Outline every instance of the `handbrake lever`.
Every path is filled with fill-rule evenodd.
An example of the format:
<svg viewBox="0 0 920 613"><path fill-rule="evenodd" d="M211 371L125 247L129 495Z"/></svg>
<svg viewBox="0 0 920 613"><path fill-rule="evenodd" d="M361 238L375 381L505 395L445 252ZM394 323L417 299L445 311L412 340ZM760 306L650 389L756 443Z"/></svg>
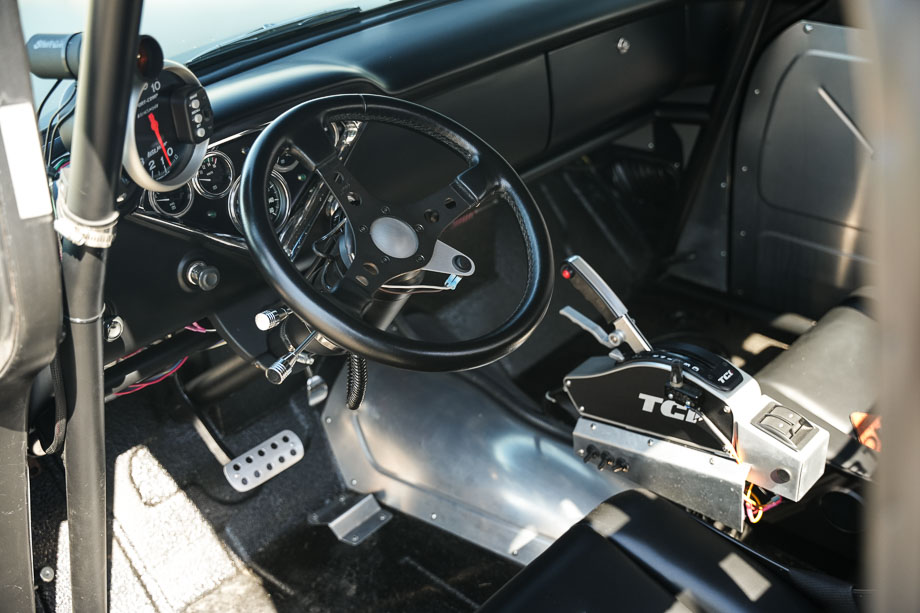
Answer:
<svg viewBox="0 0 920 613"><path fill-rule="evenodd" d="M565 307L560 313L593 335L604 347L615 347L624 341L634 352L651 351L652 347L629 315L626 307L613 290L589 264L580 256L575 255L568 258L562 267L561 274L567 280L598 310L606 322L614 325L614 332L608 334L599 326L571 307Z"/></svg>

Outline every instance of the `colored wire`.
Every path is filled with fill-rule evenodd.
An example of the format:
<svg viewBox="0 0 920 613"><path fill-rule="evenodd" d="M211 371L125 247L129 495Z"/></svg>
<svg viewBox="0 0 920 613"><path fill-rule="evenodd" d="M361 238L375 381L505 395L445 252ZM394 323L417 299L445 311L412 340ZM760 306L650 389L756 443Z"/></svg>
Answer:
<svg viewBox="0 0 920 613"><path fill-rule="evenodd" d="M122 396L132 394L145 388L161 382L178 371L187 361L188 357L186 356L166 372L152 379L146 380L132 385L125 391L115 393L114 396Z"/></svg>

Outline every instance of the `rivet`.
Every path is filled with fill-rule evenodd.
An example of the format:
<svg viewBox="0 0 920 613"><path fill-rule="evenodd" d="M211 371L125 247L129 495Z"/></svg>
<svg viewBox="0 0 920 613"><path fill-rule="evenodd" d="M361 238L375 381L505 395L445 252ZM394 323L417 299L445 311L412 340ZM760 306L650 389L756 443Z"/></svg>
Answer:
<svg viewBox="0 0 920 613"><path fill-rule="evenodd" d="M748 172L749 169L748 166L744 165L741 168L742 172Z"/></svg>
<svg viewBox="0 0 920 613"><path fill-rule="evenodd" d="M814 25L807 23L803 25L803 31L807 34L811 33L814 29Z"/></svg>
<svg viewBox="0 0 920 613"><path fill-rule="evenodd" d="M358 535L354 535L351 537L351 541L354 542L358 542Z"/></svg>
<svg viewBox="0 0 920 613"><path fill-rule="evenodd" d="M330 417L326 417L325 419L325 423L328 424L332 423L332 418Z"/></svg>
<svg viewBox="0 0 920 613"><path fill-rule="evenodd" d="M585 407L583 406L579 406L579 410L580 412L584 412L585 411Z"/></svg>
<svg viewBox="0 0 920 613"><path fill-rule="evenodd" d="M731 413L731 408L728 406L724 406L723 409L723 413L727 413L725 414Z"/></svg>
<svg viewBox="0 0 920 613"><path fill-rule="evenodd" d="M654 443L653 439L648 439L647 442L648 446L650 447L654 445Z"/></svg>
<svg viewBox="0 0 920 613"><path fill-rule="evenodd" d="M724 181L720 183L720 188L722 189L726 189L727 187L727 182L724 182Z"/></svg>
<svg viewBox="0 0 920 613"><path fill-rule="evenodd" d="M437 513L431 513L430 517L431 517L432 520L437 520L438 516Z"/></svg>
<svg viewBox="0 0 920 613"><path fill-rule="evenodd" d="M578 455L580 456L584 456L585 454L585 450L583 449L579 449L577 452Z"/></svg>
<svg viewBox="0 0 920 613"><path fill-rule="evenodd" d="M631 46L630 42L624 36L618 39L617 48L620 54L627 54Z"/></svg>
<svg viewBox="0 0 920 613"><path fill-rule="evenodd" d="M760 93L760 89L755 88L754 90L754 94L757 95L761 94Z"/></svg>
<svg viewBox="0 0 920 613"><path fill-rule="evenodd" d="M356 486L357 484L357 480L355 479L351 479L350 483L352 486Z"/></svg>
<svg viewBox="0 0 920 613"><path fill-rule="evenodd" d="M45 566L40 569L39 576L43 582L48 583L54 580L55 575L55 571L49 566Z"/></svg>
<svg viewBox="0 0 920 613"><path fill-rule="evenodd" d="M590 428L592 429L590 430L596 430L596 424L591 424Z"/></svg>

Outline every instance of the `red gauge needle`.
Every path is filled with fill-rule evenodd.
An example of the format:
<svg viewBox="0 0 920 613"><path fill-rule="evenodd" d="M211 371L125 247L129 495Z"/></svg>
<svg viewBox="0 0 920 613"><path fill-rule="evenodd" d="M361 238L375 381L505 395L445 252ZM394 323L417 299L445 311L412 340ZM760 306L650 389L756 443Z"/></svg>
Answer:
<svg viewBox="0 0 920 613"><path fill-rule="evenodd" d="M167 153L165 145L160 133L159 129L159 125L153 113L149 113L147 116L150 124L150 126L156 137L158 141L164 156L168 165L171 166L171 162Z"/></svg>

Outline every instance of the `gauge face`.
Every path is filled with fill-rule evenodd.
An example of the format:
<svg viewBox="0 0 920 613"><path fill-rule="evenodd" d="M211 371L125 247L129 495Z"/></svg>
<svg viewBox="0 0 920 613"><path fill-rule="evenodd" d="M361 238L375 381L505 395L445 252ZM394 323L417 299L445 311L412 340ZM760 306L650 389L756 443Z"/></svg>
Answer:
<svg viewBox="0 0 920 613"><path fill-rule="evenodd" d="M275 164L275 169L282 172L286 172L291 170L297 166L298 162L297 158L288 150L285 150L278 158Z"/></svg>
<svg viewBox="0 0 920 613"><path fill-rule="evenodd" d="M289 191L285 182L277 171L272 171L266 193L266 204L273 227L277 230L286 222L289 215L290 201ZM231 220L238 231L242 233L239 211L239 186L240 182L238 178L234 183L230 194L229 211Z"/></svg>
<svg viewBox="0 0 920 613"><path fill-rule="evenodd" d="M171 104L171 96L179 88L186 84L179 75L169 71L164 71L156 78L142 84L134 119L134 136L136 149L142 165L153 180L164 181L181 173L188 165L195 147L194 143L180 142Z"/></svg>
<svg viewBox="0 0 920 613"><path fill-rule="evenodd" d="M176 190L165 192L147 192L148 201L153 208L158 212L169 217L180 217L186 213L190 208L194 198L194 194L190 186L186 185Z"/></svg>
<svg viewBox="0 0 920 613"><path fill-rule="evenodd" d="M208 154L204 159L193 182L196 189L199 193L208 198L218 198L227 194L233 184L234 174L234 167L228 156L221 152L216 151Z"/></svg>

